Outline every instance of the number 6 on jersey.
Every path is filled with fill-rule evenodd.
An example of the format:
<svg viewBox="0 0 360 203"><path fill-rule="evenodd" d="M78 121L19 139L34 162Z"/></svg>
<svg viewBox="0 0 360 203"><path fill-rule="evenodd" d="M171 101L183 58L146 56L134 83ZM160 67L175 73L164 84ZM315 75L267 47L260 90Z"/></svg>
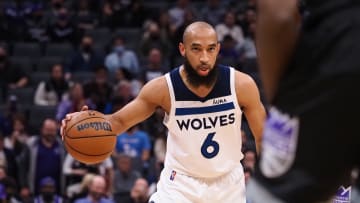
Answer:
<svg viewBox="0 0 360 203"><path fill-rule="evenodd" d="M215 137L215 132L211 132L213 133L209 133L201 147L201 152L202 154L205 158L210 159L214 157L218 154L219 150L219 144L215 141L213 139L214 135ZM211 150L212 147L212 152ZM208 151L210 150L211 152Z"/></svg>

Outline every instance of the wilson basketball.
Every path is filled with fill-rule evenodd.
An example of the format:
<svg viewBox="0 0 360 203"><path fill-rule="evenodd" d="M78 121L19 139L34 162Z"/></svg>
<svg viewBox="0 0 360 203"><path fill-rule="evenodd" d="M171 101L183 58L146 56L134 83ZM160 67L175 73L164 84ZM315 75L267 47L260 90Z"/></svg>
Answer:
<svg viewBox="0 0 360 203"><path fill-rule="evenodd" d="M111 124L104 119L104 114L96 111L89 110L80 112L75 116L70 119L66 125L64 136L64 143L65 147L70 154L77 160L84 163L88 164L92 164L101 162L111 155L115 147L116 141L116 135L113 131Z"/></svg>

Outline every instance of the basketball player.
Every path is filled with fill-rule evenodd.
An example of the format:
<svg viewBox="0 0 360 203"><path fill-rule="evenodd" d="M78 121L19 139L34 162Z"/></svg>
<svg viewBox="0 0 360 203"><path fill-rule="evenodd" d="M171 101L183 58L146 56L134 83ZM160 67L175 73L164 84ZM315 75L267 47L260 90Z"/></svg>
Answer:
<svg viewBox="0 0 360 203"><path fill-rule="evenodd" d="M146 119L159 107L163 108L166 113L164 123L169 131L167 143L167 151L164 168L157 186L157 192L150 198L150 202L159 203L224 202L234 202L245 203L244 173L240 161L243 157L241 150L241 122L242 112L246 116L258 147L261 139L262 127L265 117L265 111L260 99L258 88L252 79L247 75L227 66L218 65L216 61L220 48L216 32L212 26L204 22L194 22L185 29L183 36L183 42L179 44L179 50L185 60L184 64L163 76L152 80L144 86L138 96L134 100L117 112L107 116L117 134L123 132L130 127ZM71 116L71 115L63 121L62 130Z"/></svg>
<svg viewBox="0 0 360 203"><path fill-rule="evenodd" d="M257 43L260 68L266 95L271 105L268 118L264 128L261 157L255 174L255 178L250 181L248 191L248 199L253 203L277 203L281 202L296 203L331 202L335 195L335 202L349 202L349 188L345 184L349 182L350 172L353 168L360 166L360 139L358 127L360 108L360 93L354 88L360 86L360 44L358 40L360 33L360 1L354 0L307 0L308 14L299 27L298 21L297 0L258 0Z"/></svg>

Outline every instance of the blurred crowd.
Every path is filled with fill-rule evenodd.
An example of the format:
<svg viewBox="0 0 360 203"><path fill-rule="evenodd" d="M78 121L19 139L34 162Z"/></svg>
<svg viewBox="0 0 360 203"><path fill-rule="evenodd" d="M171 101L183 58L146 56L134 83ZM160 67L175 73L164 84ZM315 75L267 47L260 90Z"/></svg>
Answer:
<svg viewBox="0 0 360 203"><path fill-rule="evenodd" d="M164 113L160 108L147 120L130 129L118 138L113 155L101 163L93 165L86 165L77 161L67 153L59 136L59 124L66 114L80 110L83 105L88 105L92 109L105 113L111 113L121 108L135 97L146 82L160 76L183 63L178 50L178 44L182 39L182 34L186 26L195 20L203 20L213 25L218 34L218 39L222 47L217 62L232 66L251 75L261 88L257 71L256 52L254 43L256 14L256 4L254 0L155 0L149 1L133 0L3 0L0 3L0 199L9 202L107 202L144 203L156 189L156 184L165 159L167 131L162 123ZM245 122L242 133L244 158L242 161L247 179L251 176L256 160L256 152L251 134Z"/></svg>

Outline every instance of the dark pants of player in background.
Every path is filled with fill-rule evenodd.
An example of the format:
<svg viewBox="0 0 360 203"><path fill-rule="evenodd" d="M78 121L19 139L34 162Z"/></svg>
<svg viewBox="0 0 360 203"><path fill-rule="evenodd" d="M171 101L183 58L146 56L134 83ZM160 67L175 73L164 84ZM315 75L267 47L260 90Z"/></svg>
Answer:
<svg viewBox="0 0 360 203"><path fill-rule="evenodd" d="M314 15L305 20L303 28L295 54L286 73L282 79L265 127L263 149L260 161L254 177L248 188L248 200L252 203L275 203L279 202L298 203L307 203L328 201L336 192L340 185L349 183L351 169L360 165L360 92L358 88L360 88L360 5L350 5L342 7L336 7L313 11Z"/></svg>

